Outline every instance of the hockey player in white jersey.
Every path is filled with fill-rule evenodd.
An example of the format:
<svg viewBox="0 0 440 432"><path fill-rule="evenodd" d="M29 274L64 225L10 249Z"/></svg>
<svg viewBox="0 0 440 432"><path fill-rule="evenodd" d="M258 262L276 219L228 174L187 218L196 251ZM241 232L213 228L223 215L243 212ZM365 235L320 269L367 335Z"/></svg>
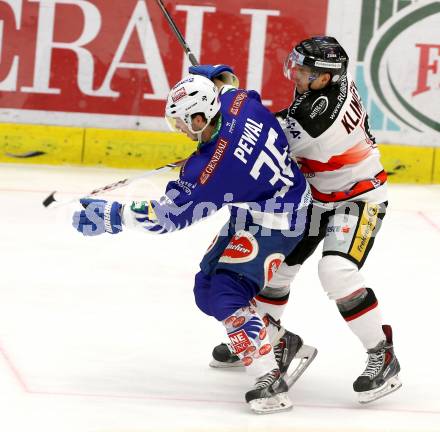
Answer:
<svg viewBox="0 0 440 432"><path fill-rule="evenodd" d="M323 240L323 252L318 268L321 284L330 299L335 301L340 313L368 353L367 367L352 385L359 396L359 402L364 403L378 399L400 388L401 384L398 378L400 367L394 352L391 326L382 324L377 298L372 289L368 287L360 271L368 256L385 215L387 204L387 176L380 162L380 157L374 137L370 133L367 114L363 106L354 81L347 69L348 55L335 38L323 36L307 39L298 44L286 58L284 68L285 76L295 82L295 96L290 107L276 113L288 139L292 156L297 160L312 189L314 205L308 234L288 257L267 286L256 298L260 315L269 315L272 323L278 322L287 303L291 284L301 266ZM239 365L235 356L224 343L214 348L212 366L219 367ZM302 370L309 364L306 358ZM272 341L278 349L277 341ZM280 344L285 345L281 337Z"/></svg>

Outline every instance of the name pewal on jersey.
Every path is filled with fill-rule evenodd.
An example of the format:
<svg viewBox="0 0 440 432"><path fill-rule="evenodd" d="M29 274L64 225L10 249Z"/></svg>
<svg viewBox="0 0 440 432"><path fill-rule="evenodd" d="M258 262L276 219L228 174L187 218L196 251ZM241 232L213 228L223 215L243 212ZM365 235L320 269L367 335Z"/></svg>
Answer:
<svg viewBox="0 0 440 432"><path fill-rule="evenodd" d="M234 155L245 164L247 164L246 155L251 155L258 140L261 134L263 127L263 123L258 123L251 118L247 118L245 122L244 130L242 135L238 142L237 147L234 151Z"/></svg>

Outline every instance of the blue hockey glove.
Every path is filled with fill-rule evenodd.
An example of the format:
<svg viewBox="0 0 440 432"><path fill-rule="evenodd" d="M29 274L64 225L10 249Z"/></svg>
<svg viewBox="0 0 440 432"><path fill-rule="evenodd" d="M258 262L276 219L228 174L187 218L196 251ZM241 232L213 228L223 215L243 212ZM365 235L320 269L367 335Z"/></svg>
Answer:
<svg viewBox="0 0 440 432"><path fill-rule="evenodd" d="M218 65L207 65L189 66L189 72L196 75L201 75L211 80L217 79L224 83L222 84L233 86L231 87L239 88L239 80L237 76L233 73L233 69L227 65L220 64Z"/></svg>
<svg viewBox="0 0 440 432"><path fill-rule="evenodd" d="M196 75L201 75L211 80L214 78L218 77L225 72L230 72L228 73L234 74L233 70L230 66L222 64L217 65L205 65L189 66L189 73Z"/></svg>
<svg viewBox="0 0 440 432"><path fill-rule="evenodd" d="M112 234L116 234L122 231L121 212L122 204L116 202L112 202L101 200L82 198L80 202L84 208L84 210L73 213L73 219L72 224L75 229L86 236L94 236L102 234L106 232Z"/></svg>

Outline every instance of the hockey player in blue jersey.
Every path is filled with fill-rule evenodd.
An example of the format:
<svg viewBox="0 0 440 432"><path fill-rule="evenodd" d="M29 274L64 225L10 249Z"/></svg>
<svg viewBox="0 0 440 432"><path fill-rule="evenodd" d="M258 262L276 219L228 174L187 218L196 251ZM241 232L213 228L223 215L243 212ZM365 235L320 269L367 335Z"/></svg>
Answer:
<svg viewBox="0 0 440 432"><path fill-rule="evenodd" d="M165 194L161 199L137 202L128 205L96 199L81 199L84 210L73 213L73 226L87 237L104 233L117 234L125 227L140 228L147 232L160 234L180 229L206 217L227 204L230 208L230 219L211 244L200 264L200 271L195 277L194 293L197 306L206 314L214 317L224 325L234 350L256 381L254 387L246 393L246 400L255 413L268 413L290 409L292 405L287 394L288 387L279 368L266 326L251 300L270 280L287 255L293 250L303 235L311 198L309 186L295 163L288 155L288 143L276 119L262 104L258 93L225 86L221 94L211 80L199 75L190 75L171 88L166 105L166 115L169 122L198 141L198 147L181 169L179 179L168 183Z"/></svg>

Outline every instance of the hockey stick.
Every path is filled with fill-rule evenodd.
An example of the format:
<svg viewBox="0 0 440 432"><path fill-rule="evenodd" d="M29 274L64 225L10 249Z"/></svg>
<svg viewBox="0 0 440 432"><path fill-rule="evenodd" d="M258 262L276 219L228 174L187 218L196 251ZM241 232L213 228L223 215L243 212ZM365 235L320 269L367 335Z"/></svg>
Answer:
<svg viewBox="0 0 440 432"><path fill-rule="evenodd" d="M46 152L36 150L38 151L30 151L25 153L19 154L15 154L7 152L4 153L4 155L12 158L20 158L18 159L30 158L40 156L46 154Z"/></svg>
<svg viewBox="0 0 440 432"><path fill-rule="evenodd" d="M161 0L156 0L156 2L163 13L166 19L177 38L180 44L184 50L190 62L194 66L198 66L200 62L198 62L177 26L166 8ZM238 77L234 74L230 72L224 72L216 77L222 82L233 86L238 89L239 83Z"/></svg>
<svg viewBox="0 0 440 432"><path fill-rule="evenodd" d="M165 17L177 38L182 47L187 55L189 60L193 66L199 65L197 60L191 51L185 40L183 36L177 27L174 21L165 7L162 0L156 0L156 2L162 11Z"/></svg>
<svg viewBox="0 0 440 432"><path fill-rule="evenodd" d="M83 195L80 197L72 199L68 201L58 201L55 196L57 191L52 192L49 196L44 199L42 203L44 207L48 207L57 202L59 206L72 203L78 201L80 198L94 196L114 190L128 185L140 179L146 178L157 174L161 172L166 172L171 170L184 164L187 159L185 159L172 163L170 163L161 167L151 170L147 171L142 174L121 180L93 190L87 194Z"/></svg>

